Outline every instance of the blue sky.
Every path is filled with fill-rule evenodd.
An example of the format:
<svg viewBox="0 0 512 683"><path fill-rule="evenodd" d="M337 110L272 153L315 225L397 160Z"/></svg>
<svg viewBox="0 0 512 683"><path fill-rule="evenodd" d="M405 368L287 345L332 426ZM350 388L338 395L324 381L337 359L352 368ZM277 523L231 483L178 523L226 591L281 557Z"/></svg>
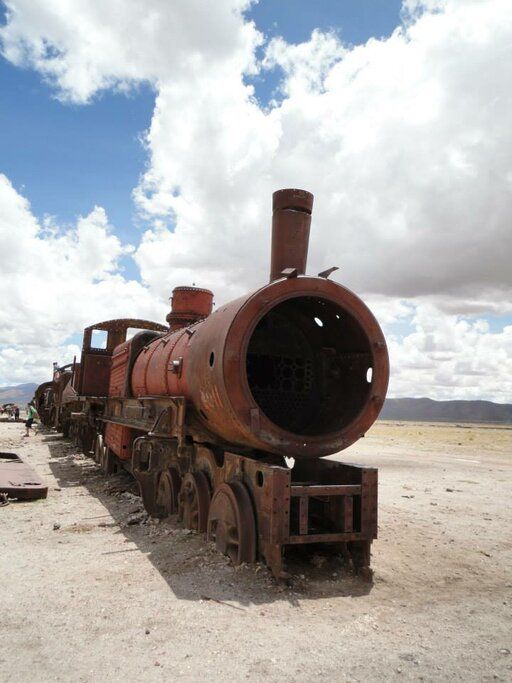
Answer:
<svg viewBox="0 0 512 683"><path fill-rule="evenodd" d="M72 222L78 214L85 215L95 203L107 208L112 221L123 236L129 234L134 218L130 193L144 167L145 153L138 136L149 125L154 104L154 94L149 87L141 87L129 96L106 93L87 106L63 104L56 99L53 90L33 71L12 66L4 59L0 59L0 81L2 85L2 104L0 108L0 143L2 167L18 188L22 187L30 199L34 212L40 216L46 213L55 215L64 222Z"/></svg>
<svg viewBox="0 0 512 683"><path fill-rule="evenodd" d="M248 15L267 36L280 35L293 44L306 41L314 28L326 31L332 30L338 33L343 41L354 44L364 43L371 37L381 37L389 35L400 22L401 0L318 0L311 2L300 0L262 0L254 5Z"/></svg>

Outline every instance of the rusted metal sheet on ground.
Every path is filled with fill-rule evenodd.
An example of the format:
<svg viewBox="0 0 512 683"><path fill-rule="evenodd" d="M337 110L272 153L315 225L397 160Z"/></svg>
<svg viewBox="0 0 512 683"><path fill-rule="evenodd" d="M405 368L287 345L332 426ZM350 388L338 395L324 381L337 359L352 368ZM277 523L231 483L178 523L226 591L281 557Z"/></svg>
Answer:
<svg viewBox="0 0 512 683"><path fill-rule="evenodd" d="M26 500L33 500L47 497L48 488L36 473L31 466L26 463L21 457L14 453L10 453L0 452L0 493L6 493L11 499Z"/></svg>

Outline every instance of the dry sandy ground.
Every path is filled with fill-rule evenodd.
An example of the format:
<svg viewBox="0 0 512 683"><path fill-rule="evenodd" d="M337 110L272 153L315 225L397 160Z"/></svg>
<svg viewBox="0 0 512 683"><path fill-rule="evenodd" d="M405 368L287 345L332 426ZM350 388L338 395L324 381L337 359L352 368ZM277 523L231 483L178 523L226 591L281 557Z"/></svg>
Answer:
<svg viewBox="0 0 512 683"><path fill-rule="evenodd" d="M48 433L22 440L23 425L0 423L0 449L23 454L50 485L48 500L0 507L0 681L253 681L512 680L512 528L510 506L512 494L512 431L508 429L414 424L378 423L365 439L343 454L344 459L380 467L380 538L374 544L375 584L370 587L351 575L337 559L300 566L289 586L276 585L262 565L234 569L199 536L180 529L178 522L127 524L141 517L139 499L130 493L130 481L122 475L104 479L94 464L76 453L60 436Z"/></svg>

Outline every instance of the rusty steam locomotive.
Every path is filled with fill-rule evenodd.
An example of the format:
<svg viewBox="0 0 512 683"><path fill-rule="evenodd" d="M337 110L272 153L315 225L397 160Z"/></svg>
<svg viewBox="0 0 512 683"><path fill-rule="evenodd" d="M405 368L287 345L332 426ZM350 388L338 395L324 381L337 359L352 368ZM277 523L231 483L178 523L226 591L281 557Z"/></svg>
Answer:
<svg viewBox="0 0 512 683"><path fill-rule="evenodd" d="M153 516L162 517L177 513L187 527L205 533L235 565L262 557L277 578L285 575L285 549L298 544L334 544L363 575L370 576L370 546L377 533L377 469L323 459L353 444L374 423L384 402L389 376L388 354L384 336L373 314L353 292L328 279L334 267L313 277L305 275L313 198L307 191L285 189L273 194L272 245L270 283L212 312L212 291L193 287L176 287L167 326L131 318L105 322L85 328L81 362L54 369L53 381L40 385L35 396L44 422L78 441L86 453L91 453L108 474L125 467L137 479L145 508ZM94 348L93 333L101 329L106 335L105 348ZM127 340L129 328L140 330Z"/></svg>

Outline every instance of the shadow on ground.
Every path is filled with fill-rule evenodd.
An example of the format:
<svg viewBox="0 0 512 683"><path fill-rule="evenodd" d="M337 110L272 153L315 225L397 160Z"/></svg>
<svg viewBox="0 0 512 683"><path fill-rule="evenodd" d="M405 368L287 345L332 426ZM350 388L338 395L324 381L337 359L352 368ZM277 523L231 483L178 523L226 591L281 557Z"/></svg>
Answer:
<svg viewBox="0 0 512 683"><path fill-rule="evenodd" d="M125 537L126 549L108 551L103 554L141 552L153 564L177 597L189 600L206 600L235 602L240 605L263 604L284 600L298 607L301 600L344 596L355 598L366 595L372 590L372 585L360 579L343 566L341 556L319 552L307 558L294 556L289 559L288 568L293 577L286 582L276 582L263 563L235 567L206 540L205 535L185 530L175 516L162 520L149 520L143 510L136 483L126 471L106 477L92 459L81 454L69 440L55 433L47 433L41 438L50 450L49 466L61 488L84 486L91 495L98 499L108 512L95 517L78 519L71 527L58 529L61 533L80 531L84 533L102 527L110 527ZM231 604L231 609L244 609Z"/></svg>

